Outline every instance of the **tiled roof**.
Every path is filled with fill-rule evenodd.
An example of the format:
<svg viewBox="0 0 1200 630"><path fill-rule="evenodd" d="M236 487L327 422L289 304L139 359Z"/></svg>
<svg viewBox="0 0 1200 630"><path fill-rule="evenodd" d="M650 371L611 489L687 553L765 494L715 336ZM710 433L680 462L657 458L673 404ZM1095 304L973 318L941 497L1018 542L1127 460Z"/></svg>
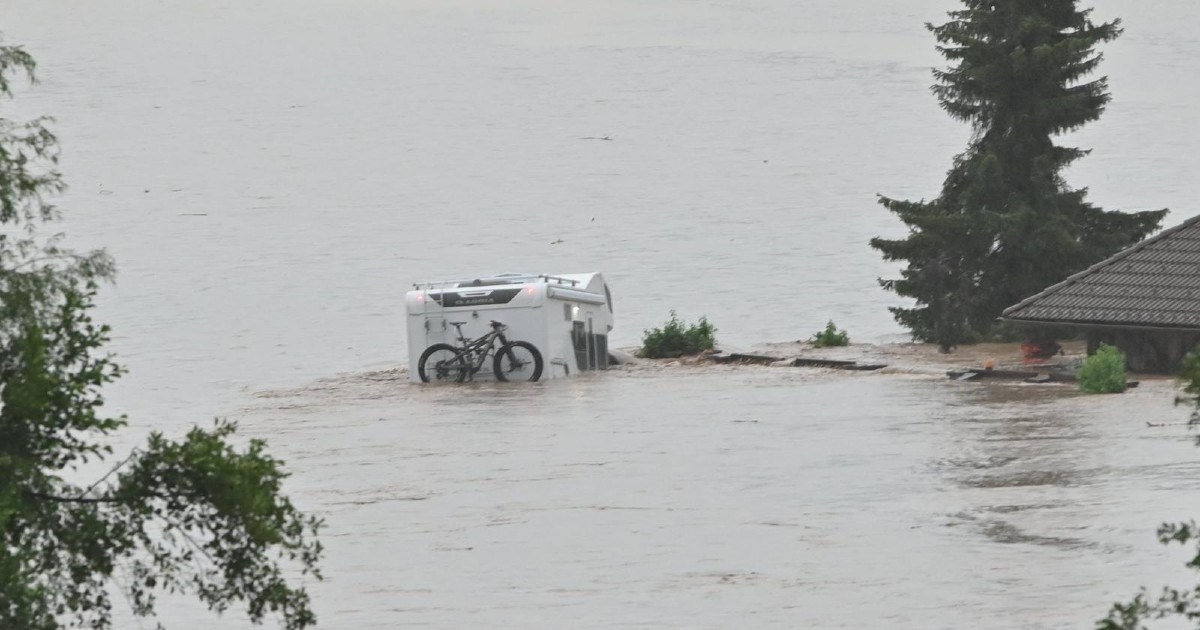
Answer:
<svg viewBox="0 0 1200 630"><path fill-rule="evenodd" d="M1135 326L1200 329L1200 215L1126 249L1107 259L1005 310L1002 316L1004 320L1123 326Z"/></svg>

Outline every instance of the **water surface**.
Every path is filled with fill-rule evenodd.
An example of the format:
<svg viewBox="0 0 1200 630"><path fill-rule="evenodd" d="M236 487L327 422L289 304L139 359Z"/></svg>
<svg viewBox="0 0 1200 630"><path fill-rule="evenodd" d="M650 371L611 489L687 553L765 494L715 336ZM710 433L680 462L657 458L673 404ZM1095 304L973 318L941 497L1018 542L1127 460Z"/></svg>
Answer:
<svg viewBox="0 0 1200 630"><path fill-rule="evenodd" d="M290 488L300 504L328 518L328 581L312 588L327 627L589 626L1027 628L1087 626L1113 599L1178 577L1179 558L1157 548L1151 531L1158 521L1193 516L1195 453L1182 426L1146 427L1187 419L1164 382L1117 397L1077 397L1066 390L953 383L932 376L731 368L627 371L530 387L419 388L404 382L403 293L411 281L507 271L605 271L618 301L613 346L632 346L673 308L689 320L707 314L732 347L806 338L832 317L859 342L897 338L886 307L899 303L875 282L896 272L865 245L869 237L903 233L874 197L931 198L969 131L943 116L928 90L930 66L940 63L922 22L940 20L951 1L867 2L427 2L7 0L2 12L5 41L24 43L39 59L42 82L4 112L55 115L63 145L71 242L108 247L121 263L120 282L101 296L100 316L116 328L112 347L131 371L109 394L112 410L131 414L131 441L152 426L174 435L217 414L240 419L249 435L265 436L295 472ZM1096 18L1123 17L1127 35L1104 49L1115 100L1103 118L1070 140L1095 150L1068 175L1108 209L1173 208L1168 224L1192 215L1200 136L1200 41L1192 31L1200 5L1162 0L1100 2ZM172 627L192 626L195 605L171 601L163 614Z"/></svg>

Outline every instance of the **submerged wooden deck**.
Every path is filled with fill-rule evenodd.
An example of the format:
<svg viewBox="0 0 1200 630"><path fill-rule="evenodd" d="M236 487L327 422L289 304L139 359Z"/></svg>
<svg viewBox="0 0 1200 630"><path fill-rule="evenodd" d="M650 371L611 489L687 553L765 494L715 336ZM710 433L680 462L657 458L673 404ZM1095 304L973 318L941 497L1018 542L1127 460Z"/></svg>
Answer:
<svg viewBox="0 0 1200 630"><path fill-rule="evenodd" d="M800 357L791 358L752 354L738 353L732 353L727 355L713 355L712 360L718 363L725 364L737 363L744 364L771 365L786 361L790 367L806 367L861 371L872 371L886 367L886 364L866 364L855 361Z"/></svg>

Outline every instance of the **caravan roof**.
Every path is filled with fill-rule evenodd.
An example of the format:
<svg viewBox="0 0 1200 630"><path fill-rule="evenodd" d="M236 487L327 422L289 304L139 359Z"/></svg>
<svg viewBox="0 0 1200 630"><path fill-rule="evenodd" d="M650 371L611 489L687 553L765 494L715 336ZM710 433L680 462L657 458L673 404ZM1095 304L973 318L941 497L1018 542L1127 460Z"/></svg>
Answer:
<svg viewBox="0 0 1200 630"><path fill-rule="evenodd" d="M538 274L504 273L492 276L470 279L459 280L418 282L413 285L415 289L447 289L465 287L520 285L534 283L561 284L575 286L585 281L584 276L591 274L582 274L580 278L576 278Z"/></svg>

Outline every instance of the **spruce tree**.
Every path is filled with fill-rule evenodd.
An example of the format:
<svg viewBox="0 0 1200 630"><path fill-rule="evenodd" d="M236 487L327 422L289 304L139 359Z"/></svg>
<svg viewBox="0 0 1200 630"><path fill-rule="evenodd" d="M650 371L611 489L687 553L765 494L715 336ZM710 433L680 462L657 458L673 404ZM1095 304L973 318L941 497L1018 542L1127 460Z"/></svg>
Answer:
<svg viewBox="0 0 1200 630"><path fill-rule="evenodd" d="M934 93L949 116L972 125L973 133L966 150L955 158L939 196L931 201L903 201L881 196L879 202L909 226L908 237L896 240L873 238L870 244L888 260L908 262L899 279L880 280L886 289L916 300L915 308L891 308L895 317L917 340L938 342L943 349L991 337L996 332L995 321L1003 309L1146 237L1158 227L1167 210L1130 213L1103 210L1086 201L1086 189L1071 189L1064 180L1062 170L1089 151L1054 144L1054 138L1099 118L1110 98L1105 77L1088 80L1102 59L1095 47L1120 35L1120 21L1094 23L1075 0L962 0L966 8L948 13L950 21L938 26L927 24L950 67L934 71Z"/></svg>

